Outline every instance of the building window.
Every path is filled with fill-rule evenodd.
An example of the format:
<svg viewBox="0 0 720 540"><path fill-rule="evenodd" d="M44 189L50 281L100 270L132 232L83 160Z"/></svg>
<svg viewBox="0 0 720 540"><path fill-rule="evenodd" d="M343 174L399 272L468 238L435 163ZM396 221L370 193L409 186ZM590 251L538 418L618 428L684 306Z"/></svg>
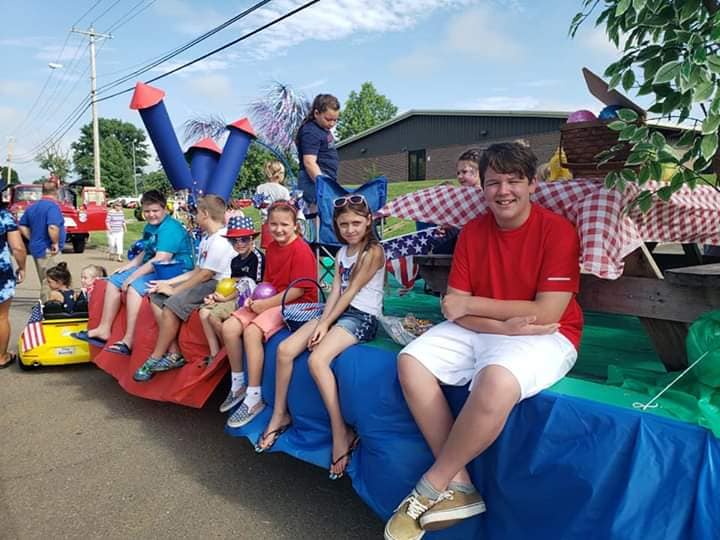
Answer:
<svg viewBox="0 0 720 540"><path fill-rule="evenodd" d="M410 181L425 180L426 176L426 153L425 148L421 150L408 151L408 178Z"/></svg>

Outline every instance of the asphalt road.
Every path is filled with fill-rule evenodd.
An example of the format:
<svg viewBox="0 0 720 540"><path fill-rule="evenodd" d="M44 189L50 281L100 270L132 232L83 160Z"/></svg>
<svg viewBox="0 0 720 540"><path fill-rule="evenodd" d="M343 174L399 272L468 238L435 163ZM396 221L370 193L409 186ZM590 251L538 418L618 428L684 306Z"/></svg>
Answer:
<svg viewBox="0 0 720 540"><path fill-rule="evenodd" d="M25 373L16 366L0 371L0 539L123 538L165 538L360 539L381 537L383 524L355 494L348 479L328 481L326 471L282 454L256 455L248 441L229 437L223 431L224 417L216 411L228 388L221 386L202 410L145 400L126 394L113 378L91 365L46 368ZM39 288L31 260L27 279L13 303L11 350L15 350L17 340ZM81 267L92 262L114 268L118 263L108 263L101 252L90 250L64 256L78 281Z"/></svg>

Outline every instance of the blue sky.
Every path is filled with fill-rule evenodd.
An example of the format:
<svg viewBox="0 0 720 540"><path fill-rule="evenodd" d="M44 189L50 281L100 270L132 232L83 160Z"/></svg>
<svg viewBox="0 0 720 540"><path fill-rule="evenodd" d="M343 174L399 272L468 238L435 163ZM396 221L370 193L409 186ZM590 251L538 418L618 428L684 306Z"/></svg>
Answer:
<svg viewBox="0 0 720 540"><path fill-rule="evenodd" d="M365 81L370 81L403 111L410 109L569 110L588 108L598 112L603 106L587 92L580 70L583 65L600 74L618 54L601 31L588 24L573 41L567 35L568 24L582 3L578 0L323 0L301 13L197 65L154 83L167 92L166 105L176 127L191 117L216 114L230 121L244 116L249 103L260 96L271 81L279 80L311 97L320 92L334 93L342 102ZM145 10L112 32L113 36L98 51L98 88L193 38L251 6L253 1L149 0L78 0L71 2L28 0L24 3L2 0L3 32L0 43L0 164L6 162L7 136L15 136L14 165L23 180L32 181L43 173L32 159L33 149L47 138L89 93L87 38L68 32L74 23L84 30L93 23L97 31L107 31L135 7ZM169 62L140 77L144 81L219 46L303 3L298 0L276 0ZM130 93L99 103L100 116L120 118L142 127L138 112L129 110ZM90 121L89 110L59 143L65 150L78 135L78 127ZM61 69L50 70L48 62L64 64ZM134 80L116 88L123 89L134 84Z"/></svg>

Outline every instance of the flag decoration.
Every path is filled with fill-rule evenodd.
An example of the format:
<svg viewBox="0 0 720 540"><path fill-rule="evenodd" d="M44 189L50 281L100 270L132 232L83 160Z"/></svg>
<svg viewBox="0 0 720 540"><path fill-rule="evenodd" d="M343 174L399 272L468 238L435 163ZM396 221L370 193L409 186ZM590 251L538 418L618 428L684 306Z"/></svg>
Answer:
<svg viewBox="0 0 720 540"><path fill-rule="evenodd" d="M31 310L30 316L21 337L22 337L22 349L24 353L36 347L41 346L45 343L45 337L42 322L43 317L41 303L36 303Z"/></svg>
<svg viewBox="0 0 720 540"><path fill-rule="evenodd" d="M435 230L439 227L432 227L423 230L392 238L382 242L386 259L386 269L393 274L404 289L410 289L414 286L420 267L414 262L414 256L428 254L432 248L435 237Z"/></svg>

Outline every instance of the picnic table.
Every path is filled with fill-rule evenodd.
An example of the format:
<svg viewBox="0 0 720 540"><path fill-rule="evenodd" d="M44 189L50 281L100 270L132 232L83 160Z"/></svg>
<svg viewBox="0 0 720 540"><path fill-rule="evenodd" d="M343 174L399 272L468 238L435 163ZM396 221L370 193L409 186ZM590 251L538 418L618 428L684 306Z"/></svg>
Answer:
<svg viewBox="0 0 720 540"><path fill-rule="evenodd" d="M699 266L703 259L696 244L720 245L720 193L710 187L683 188L667 202L657 201L646 214L637 209L627 210L628 204L640 191L634 184L621 191L606 188L600 180L576 179L571 181L540 183L533 197L533 201L564 216L576 225L580 239L581 291L577 298L584 310L639 316L659 356L670 371L680 369L687 364L684 342L689 324L704 312L720 308L720 291L716 288L720 267ZM408 194L393 200L380 211L381 215L461 227L471 219L487 210L483 192L475 188L439 186ZM445 292L451 256L416 256L421 275L432 290L438 293ZM651 250L658 243L681 243L685 252L674 265L681 268L663 269L658 265ZM662 186L659 182L648 182L647 187L654 190Z"/></svg>

